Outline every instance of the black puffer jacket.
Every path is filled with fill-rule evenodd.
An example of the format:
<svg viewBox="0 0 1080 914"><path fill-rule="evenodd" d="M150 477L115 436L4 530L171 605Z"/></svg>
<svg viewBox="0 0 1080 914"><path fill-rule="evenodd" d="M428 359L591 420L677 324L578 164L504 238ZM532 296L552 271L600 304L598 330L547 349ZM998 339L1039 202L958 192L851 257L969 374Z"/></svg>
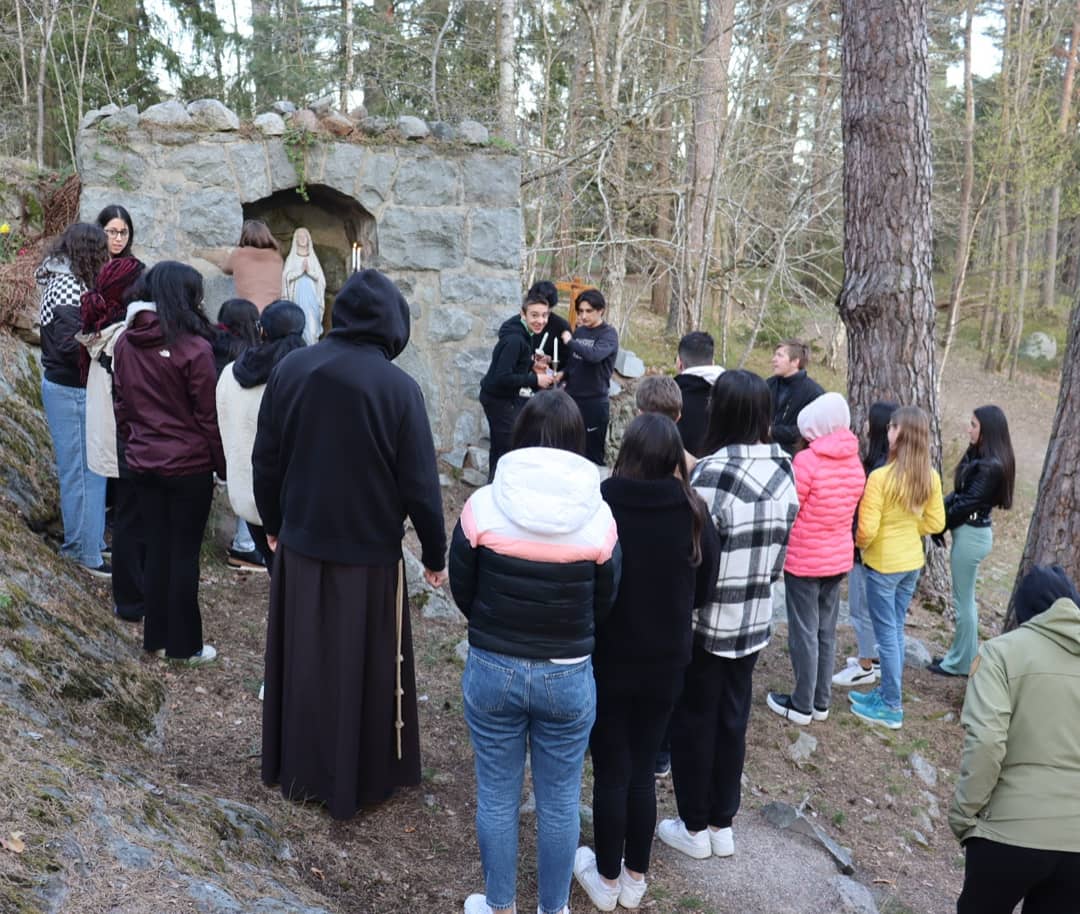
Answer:
<svg viewBox="0 0 1080 914"><path fill-rule="evenodd" d="M516 399L521 388L538 389L538 378L532 367L534 353L531 334L519 315L508 319L500 326L489 369L480 382L481 392L489 397L501 399Z"/></svg>
<svg viewBox="0 0 1080 914"><path fill-rule="evenodd" d="M797 421L800 410L825 392L818 383L808 376L805 370L800 370L788 377L771 376L765 381L772 396L774 413L771 429L773 440L780 445L790 454L794 453L795 446L800 437Z"/></svg>
<svg viewBox="0 0 1080 914"><path fill-rule="evenodd" d="M609 613L617 591L621 568L621 555L611 511L601 498L597 468L577 454L546 448L526 448L510 452L500 460L493 485L481 488L467 501L452 538L449 567L451 589L457 605L469 621L469 643L476 648L517 657L540 659L566 659L593 654L596 625Z"/></svg>
<svg viewBox="0 0 1080 914"><path fill-rule="evenodd" d="M946 520L946 529L951 530L966 524L975 527L991 526L991 510L1000 504L1005 472L998 461L973 455L969 452L962 459L957 472L957 487L945 498Z"/></svg>

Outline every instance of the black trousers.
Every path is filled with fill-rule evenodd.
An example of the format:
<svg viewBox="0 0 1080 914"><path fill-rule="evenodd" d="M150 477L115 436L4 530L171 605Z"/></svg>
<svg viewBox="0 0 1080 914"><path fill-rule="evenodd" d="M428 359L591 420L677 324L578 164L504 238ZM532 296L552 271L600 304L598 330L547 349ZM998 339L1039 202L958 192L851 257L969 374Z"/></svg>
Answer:
<svg viewBox="0 0 1080 914"><path fill-rule="evenodd" d="M274 556L274 552L269 547L264 527L255 524L251 522L247 522L249 532L258 552L262 555L267 572L271 574Z"/></svg>
<svg viewBox="0 0 1080 914"><path fill-rule="evenodd" d="M200 549L210 510L213 490L213 473L206 472L187 476L168 477L151 474L136 475L134 480L146 533L146 560L144 568L144 592L146 613L144 619L144 650L155 651L164 648L167 657L180 659L191 657L203 648L201 616L198 600Z"/></svg>
<svg viewBox="0 0 1080 914"><path fill-rule="evenodd" d="M581 413L586 428L586 448L585 457L592 462L603 467L605 460L605 449L610 411L610 401L606 396L586 399L575 399Z"/></svg>
<svg viewBox="0 0 1080 914"><path fill-rule="evenodd" d="M594 832L598 872L607 879L618 879L623 857L628 870L647 873L656 821L656 802L654 772L657 751L672 713L674 688L661 688L652 677L629 689L607 687L598 675L596 720L590 736L590 749L594 772L593 798Z"/></svg>
<svg viewBox="0 0 1080 914"><path fill-rule="evenodd" d="M514 422L524 403L524 398L516 397L511 399L491 397L481 392L479 398L488 422L490 441L488 483L493 480L498 460L509 450Z"/></svg>
<svg viewBox="0 0 1080 914"><path fill-rule="evenodd" d="M136 485L130 475L123 475L119 478L112 479L114 497L112 515L112 586L115 611L118 616L128 621L141 621L145 610L143 588L143 577L146 554L146 539Z"/></svg>
<svg viewBox="0 0 1080 914"><path fill-rule="evenodd" d="M964 843L966 859L964 885L957 903L957 914L1012 914L1017 903L1023 899L1022 914L1075 914L1080 911L1080 853L1034 849L1004 844L983 838L971 838Z"/></svg>
<svg viewBox="0 0 1080 914"><path fill-rule="evenodd" d="M686 673L683 690L674 710L671 731L672 772L678 812L689 831L702 831L708 826L723 828L731 825L741 801L741 779L746 749L746 732L751 706L753 669L759 652L737 659L721 658L709 653L695 642L690 665Z"/></svg>

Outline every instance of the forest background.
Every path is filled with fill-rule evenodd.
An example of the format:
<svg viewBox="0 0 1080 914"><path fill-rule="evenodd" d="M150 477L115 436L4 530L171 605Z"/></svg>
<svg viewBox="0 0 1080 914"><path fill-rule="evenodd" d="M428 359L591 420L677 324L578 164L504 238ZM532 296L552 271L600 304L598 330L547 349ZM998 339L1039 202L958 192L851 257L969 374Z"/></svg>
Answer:
<svg viewBox="0 0 1080 914"><path fill-rule="evenodd" d="M673 335L701 325L716 332L722 364L742 363L752 347L809 331L835 360L843 333L834 303L843 278L840 0L335 0L218 0L217 6L195 0L9 0L0 9L0 150L55 169L71 167L78 124L86 111L108 103L145 107L170 95L219 98L242 114L258 113L279 97L303 103L329 94L343 111L362 103L370 115L416 114L431 120L471 117L496 127L497 139L521 150L526 238L526 277L588 275L605 290L623 332L638 302L648 300ZM1080 6L1075 0L932 0L925 6L932 143L935 283L946 355L956 326L984 351L988 370L1015 369L1023 328L1043 326L1063 336L1063 309L1080 285L1080 201L1072 87Z"/></svg>

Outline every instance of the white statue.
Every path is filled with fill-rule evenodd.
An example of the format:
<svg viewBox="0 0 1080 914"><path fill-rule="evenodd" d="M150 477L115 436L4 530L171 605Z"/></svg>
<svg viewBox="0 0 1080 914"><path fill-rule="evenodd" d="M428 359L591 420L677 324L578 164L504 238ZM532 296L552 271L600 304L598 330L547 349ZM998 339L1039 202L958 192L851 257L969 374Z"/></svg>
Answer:
<svg viewBox="0 0 1080 914"><path fill-rule="evenodd" d="M326 280L312 243L309 231L302 227L296 230L293 236L289 255L285 261L282 278L282 297L294 302L304 310L306 317L304 336L305 342L309 345L317 342L322 333L325 298Z"/></svg>

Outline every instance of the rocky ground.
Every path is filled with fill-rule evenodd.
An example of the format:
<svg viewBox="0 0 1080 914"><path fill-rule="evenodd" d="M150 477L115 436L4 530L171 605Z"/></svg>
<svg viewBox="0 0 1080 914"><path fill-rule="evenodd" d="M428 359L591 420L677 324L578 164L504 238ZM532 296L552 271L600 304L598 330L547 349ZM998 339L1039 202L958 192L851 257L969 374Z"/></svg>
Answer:
<svg viewBox="0 0 1080 914"><path fill-rule="evenodd" d="M46 531L55 485L40 469L49 444L33 408L36 379L24 352L4 341L0 397L0 692L0 912L148 912L454 912L482 882L473 826L474 784L459 689L464 624L442 594L414 595L414 626L424 761L424 783L347 823L335 823L317 808L287 802L259 782L259 701L267 583L262 574L237 574L223 565L223 532L206 545L202 604L208 638L220 651L219 663L196 671L141 656L139 629L111 618L107 589L58 562ZM790 678L782 625L757 667L742 811L736 823L737 856L728 860L690 861L657 844L645 909L657 912L738 910L774 914L831 911L939 914L952 910L962 877L962 857L944 821L960 749L963 683L911 669L906 676L910 710L901 732L871 730L852 717L839 695L830 720L803 730L790 726L764 708L765 691L787 688ZM1026 530L1056 395L1056 384L1029 378L1008 386L955 358L944 386L943 428L950 466L958 455L969 410L987 400L1000 403L1012 421L1020 471L1017 506L995 525L996 546L979 583L985 635L996 633ZM519 890L525 911L536 899L532 817L526 791ZM916 608L909 632L932 650L948 645L948 628L942 617ZM817 840L794 832L808 824L850 851L849 876ZM469 490L448 468L447 515L452 520ZM675 813L670 782L659 782L660 815ZM591 838L588 783L582 793L583 841ZM804 815L793 829L776 827L796 806ZM579 913L593 908L576 888L570 906ZM854 644L848 628L840 636L843 649Z"/></svg>

